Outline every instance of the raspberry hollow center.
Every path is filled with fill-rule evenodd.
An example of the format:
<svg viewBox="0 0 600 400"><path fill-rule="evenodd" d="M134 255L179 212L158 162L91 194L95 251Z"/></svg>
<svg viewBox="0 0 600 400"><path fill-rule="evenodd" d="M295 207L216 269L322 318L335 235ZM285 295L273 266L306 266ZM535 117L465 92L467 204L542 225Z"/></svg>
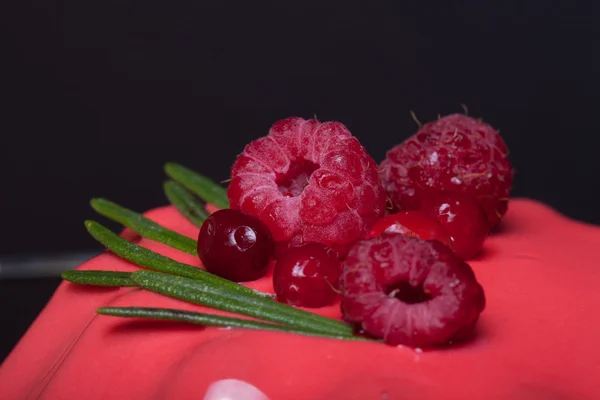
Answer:
<svg viewBox="0 0 600 400"><path fill-rule="evenodd" d="M401 282L389 286L386 290L386 294L390 297L394 297L403 302L407 304L412 304L423 303L432 299L431 295L425 291L421 285L415 287L411 285L407 282Z"/></svg>
<svg viewBox="0 0 600 400"><path fill-rule="evenodd" d="M276 182L279 190L284 196L291 197L296 197L300 195L309 182L310 177L315 170L319 169L319 165L307 160L302 159L291 162L288 172L277 178Z"/></svg>

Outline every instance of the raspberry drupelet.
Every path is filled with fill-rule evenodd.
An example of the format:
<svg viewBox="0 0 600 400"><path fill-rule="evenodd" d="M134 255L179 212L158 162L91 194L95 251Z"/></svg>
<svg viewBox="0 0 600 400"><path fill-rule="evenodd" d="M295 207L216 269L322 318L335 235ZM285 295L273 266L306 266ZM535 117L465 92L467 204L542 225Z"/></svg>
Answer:
<svg viewBox="0 0 600 400"><path fill-rule="evenodd" d="M270 229L279 248L309 242L318 242L330 247L343 256L351 243L365 236L374 222L385 213L385 195L379 180L376 163L344 125L338 122L321 122L299 118L289 118L277 122L271 127L269 135L249 143L233 165L228 193L231 208L239 209L262 220Z"/></svg>
<svg viewBox="0 0 600 400"><path fill-rule="evenodd" d="M424 199L439 191L459 192L470 196L475 199L485 212L491 227L495 226L507 210L509 195L513 180L513 171L507 158L508 152L502 139L496 130L484 122L462 114L453 114L425 124L410 138L388 151L386 159L380 165L382 183L393 204L401 210L419 210Z"/></svg>
<svg viewBox="0 0 600 400"><path fill-rule="evenodd" d="M479 316L485 307L484 293L470 266L460 259L446 246L437 241L428 241L397 234L385 234L377 238L357 242L350 249L343 267L340 283L342 312L346 320L358 324L367 333L392 345L406 345L414 347L429 347L467 338L472 334Z"/></svg>

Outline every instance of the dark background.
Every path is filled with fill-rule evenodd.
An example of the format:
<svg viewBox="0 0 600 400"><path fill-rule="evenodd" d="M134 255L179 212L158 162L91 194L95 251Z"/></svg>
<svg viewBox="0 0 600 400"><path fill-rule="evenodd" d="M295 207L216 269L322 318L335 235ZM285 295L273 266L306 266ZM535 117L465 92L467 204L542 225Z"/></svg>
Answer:
<svg viewBox="0 0 600 400"><path fill-rule="evenodd" d="M218 180L227 179L229 166L248 141L266 134L272 122L291 115L343 121L379 162L387 149L416 131L408 111L414 110L422 121L432 120L440 113L462 112L461 103L468 105L470 114L484 119L500 130L511 150L511 159L517 172L513 195L536 198L575 218L600 224L600 209L597 205L600 135L597 130L599 80L598 69L599 12L595 1L454 1L419 2L377 1L230 2L133 0L91 2L75 0L27 0L2 4L3 42L1 95L4 99L1 111L0 256L98 249L83 229L83 219L95 217L87 203L92 196L103 196L140 211L166 203L161 190L163 162L176 160ZM0 357L9 350L43 305L60 280L0 281L2 307L8 309L0 322L6 337Z"/></svg>

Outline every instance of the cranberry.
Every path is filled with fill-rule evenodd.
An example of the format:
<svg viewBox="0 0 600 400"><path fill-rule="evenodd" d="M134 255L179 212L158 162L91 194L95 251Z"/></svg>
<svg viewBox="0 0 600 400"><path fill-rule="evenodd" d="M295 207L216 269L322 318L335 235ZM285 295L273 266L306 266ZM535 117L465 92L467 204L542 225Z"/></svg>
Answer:
<svg viewBox="0 0 600 400"><path fill-rule="evenodd" d="M227 279L238 282L255 280L265 275L269 261L274 253L274 244L271 234L266 225L256 218L238 210L224 209L215 212L206 219L201 228L198 239L198 254L207 271Z"/></svg>
<svg viewBox="0 0 600 400"><path fill-rule="evenodd" d="M317 308L331 304L337 297L336 291L338 286L338 280L341 270L341 266L336 252L321 243L310 242L299 246L291 248L277 260L274 272L274 287L278 301L296 306Z"/></svg>
<svg viewBox="0 0 600 400"><path fill-rule="evenodd" d="M451 248L451 241L450 237L444 228L437 220L437 219L419 211L402 211L388 216L375 223L367 237L368 239L380 236L383 233L400 233L404 235L419 238L425 240L437 240Z"/></svg>
<svg viewBox="0 0 600 400"><path fill-rule="evenodd" d="M483 209L474 199L467 195L461 193L449 192L440 192L425 199L422 204L421 210L431 216L436 218L450 235L452 242L451 248L454 250L455 254L464 260L470 259L478 253L490 231L490 224Z"/></svg>

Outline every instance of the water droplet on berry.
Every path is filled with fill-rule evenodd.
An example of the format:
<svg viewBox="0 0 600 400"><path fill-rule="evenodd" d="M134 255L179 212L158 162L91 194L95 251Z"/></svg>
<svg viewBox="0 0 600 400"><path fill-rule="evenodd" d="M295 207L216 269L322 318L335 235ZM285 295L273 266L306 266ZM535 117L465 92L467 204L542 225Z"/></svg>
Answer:
<svg viewBox="0 0 600 400"><path fill-rule="evenodd" d="M234 230L230 238L232 238L231 244L237 247L242 252L246 251L252 248L256 243L257 239L256 232L251 228L247 226L240 226Z"/></svg>

